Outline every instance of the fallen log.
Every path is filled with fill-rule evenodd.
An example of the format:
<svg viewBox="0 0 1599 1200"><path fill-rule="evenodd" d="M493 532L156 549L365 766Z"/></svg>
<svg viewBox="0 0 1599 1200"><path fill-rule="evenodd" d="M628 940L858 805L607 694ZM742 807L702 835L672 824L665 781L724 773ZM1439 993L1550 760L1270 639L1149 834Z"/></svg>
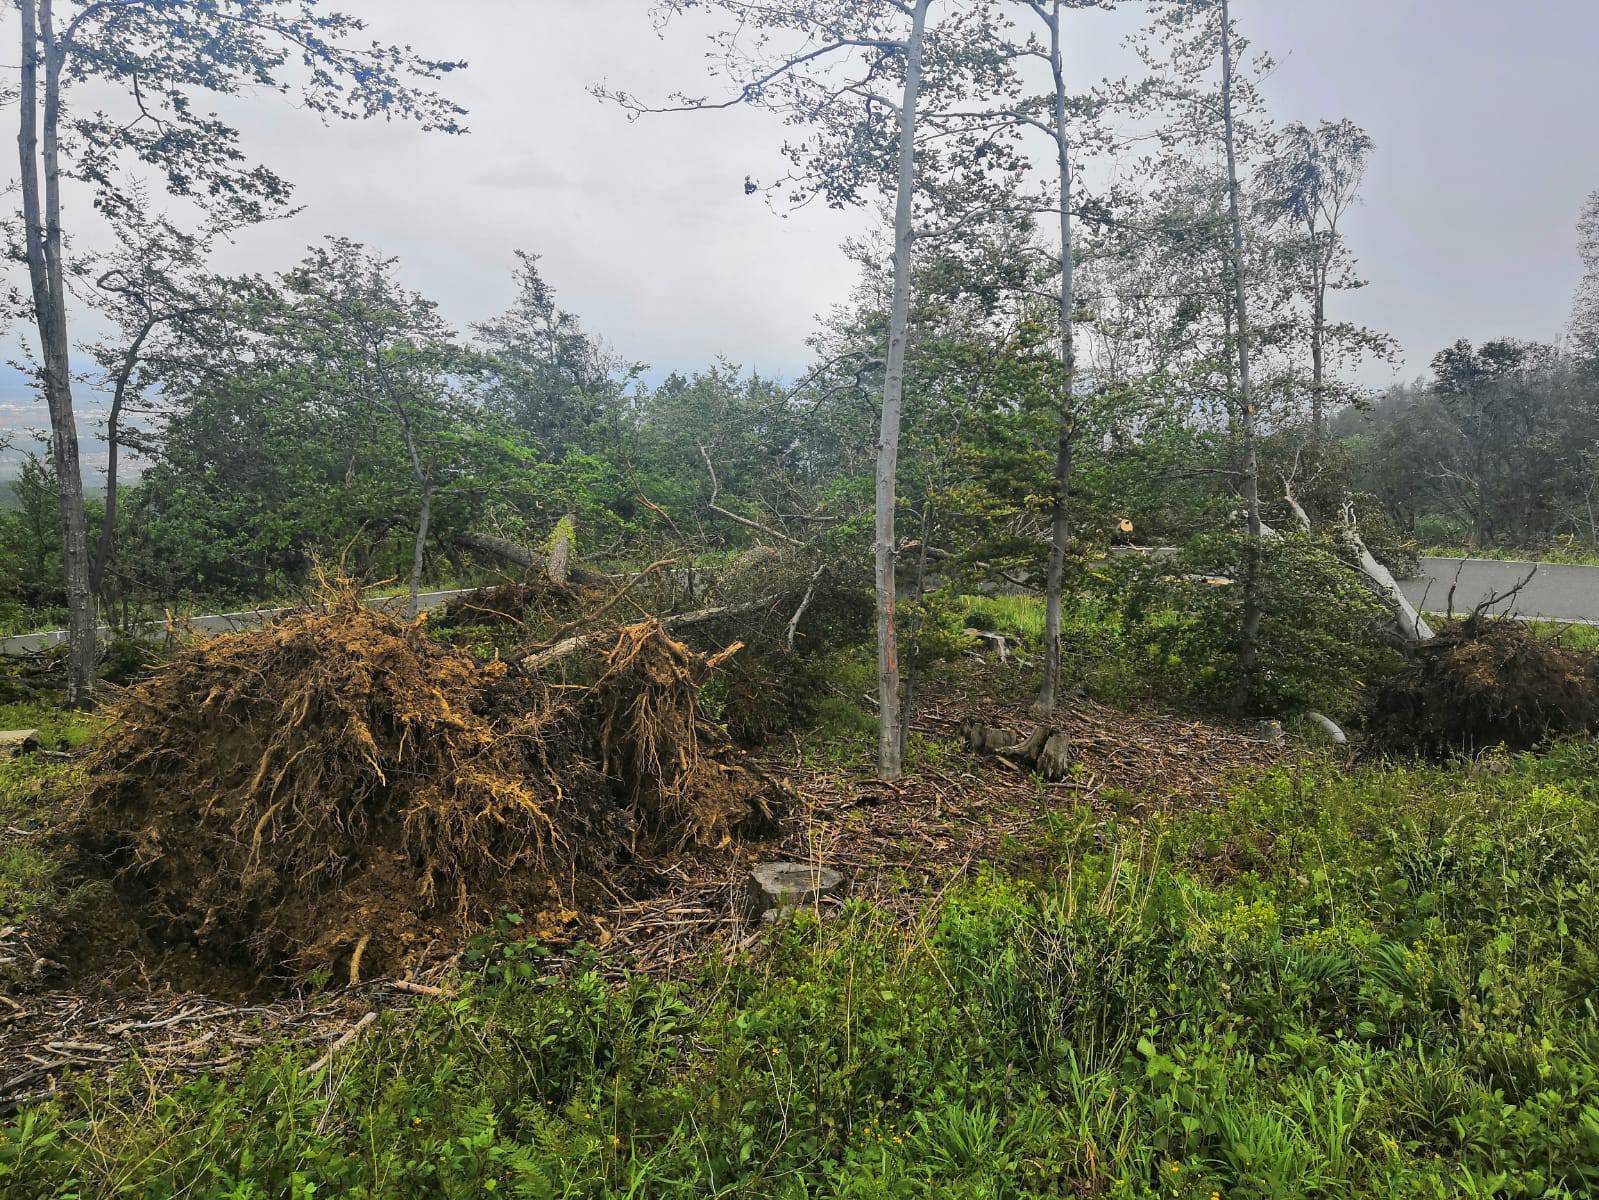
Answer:
<svg viewBox="0 0 1599 1200"><path fill-rule="evenodd" d="M542 650L526 649L506 656L506 662L523 670L537 670L562 660L595 644L615 639L616 628L608 626L563 639ZM676 631L721 618L741 616L775 606L785 598L781 594L737 605L727 605L660 617L660 626L667 631Z"/></svg>
<svg viewBox="0 0 1599 1200"><path fill-rule="evenodd" d="M518 543L494 536L467 532L457 538L461 545L531 571L549 575L551 560L549 556ZM609 582L607 577L572 563L567 570L568 582L587 585L602 585Z"/></svg>
<svg viewBox="0 0 1599 1200"><path fill-rule="evenodd" d="M1395 609L1402 634L1414 645L1432 640L1436 634L1419 611L1404 594L1393 574L1372 555L1360 535L1352 503L1347 503L1343 515L1345 536L1350 546L1355 552L1360 570L1385 594Z"/></svg>

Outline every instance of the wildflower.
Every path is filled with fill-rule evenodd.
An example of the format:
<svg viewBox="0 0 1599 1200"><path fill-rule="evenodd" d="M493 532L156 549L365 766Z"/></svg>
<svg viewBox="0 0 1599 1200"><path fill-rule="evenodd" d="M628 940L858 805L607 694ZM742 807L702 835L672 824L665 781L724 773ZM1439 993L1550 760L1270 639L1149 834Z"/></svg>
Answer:
<svg viewBox="0 0 1599 1200"><path fill-rule="evenodd" d="M412 1121L412 1126L419 1126L422 1124L422 1120L420 1116L413 1116Z"/></svg>

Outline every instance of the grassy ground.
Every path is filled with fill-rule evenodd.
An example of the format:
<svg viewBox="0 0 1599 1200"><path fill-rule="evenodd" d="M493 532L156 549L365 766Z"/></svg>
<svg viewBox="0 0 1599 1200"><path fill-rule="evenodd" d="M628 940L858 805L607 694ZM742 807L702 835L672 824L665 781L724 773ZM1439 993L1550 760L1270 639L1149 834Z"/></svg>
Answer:
<svg viewBox="0 0 1599 1200"><path fill-rule="evenodd" d="M59 862L35 834L54 822L74 768L29 755L20 758L0 760L0 926L25 920L60 901L56 880ZM45 749L68 750L85 744L99 725L95 717L64 711L53 705L33 703L0 705L0 729L38 729ZM0 991L6 979L5 964L0 964Z"/></svg>
<svg viewBox="0 0 1599 1200"><path fill-rule="evenodd" d="M0 1124L0 1192L7 1197L646 1197L1132 1197L1168 1200L1300 1197L1586 1197L1599 1186L1599 747L1574 745L1464 770L1285 767L1238 786L1225 804L1133 825L1063 803L1044 831L904 921L859 906L824 924L802 917L732 962L717 956L676 982L582 970L544 978L536 944L483 943L452 998L389 1014L323 1071L308 1074L305 1054L267 1046L241 1067L163 1093L132 1063L112 1084L84 1085Z"/></svg>
<svg viewBox="0 0 1599 1200"><path fill-rule="evenodd" d="M1464 545L1431 545L1420 548L1417 552L1422 557L1470 558L1506 561L1531 561L1573 565L1599 565L1599 553L1592 548L1572 540L1560 540L1548 546L1540 547L1497 547L1475 548Z"/></svg>

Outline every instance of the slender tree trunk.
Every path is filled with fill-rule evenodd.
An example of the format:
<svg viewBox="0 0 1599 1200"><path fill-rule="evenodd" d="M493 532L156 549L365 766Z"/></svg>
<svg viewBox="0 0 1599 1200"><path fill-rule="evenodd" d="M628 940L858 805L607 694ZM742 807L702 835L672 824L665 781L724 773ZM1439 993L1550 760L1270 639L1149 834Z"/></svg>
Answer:
<svg viewBox="0 0 1599 1200"><path fill-rule="evenodd" d="M425 548L429 532L434 494L434 488L431 481L423 481L417 530L414 545L413 562L410 576L407 609L407 620L414 620L418 614L420 585L423 573Z"/></svg>
<svg viewBox="0 0 1599 1200"><path fill-rule="evenodd" d="M926 16L932 0L916 0L906 51L906 79L901 107L895 230L894 280L875 484L875 534L874 557L877 616L879 719L879 773L884 780L895 780L902 774L900 682L895 618L897 546L896 542L897 462L908 333L912 259L914 244L913 207L916 156L915 141Z"/></svg>
<svg viewBox="0 0 1599 1200"><path fill-rule="evenodd" d="M1311 348L1312 356L1312 428L1315 439L1319 442L1325 439L1326 432L1324 343L1325 335L1325 283L1317 280L1314 304Z"/></svg>
<svg viewBox="0 0 1599 1200"><path fill-rule="evenodd" d="M1259 470L1256 440L1256 416L1251 379L1251 332L1247 300L1244 230L1242 218L1234 114L1233 63L1229 0L1221 0L1222 106L1229 189L1229 214L1231 227L1240 413L1238 424L1244 455L1244 495L1248 525L1248 539L1243 585L1243 610L1240 655L1247 685L1258 669L1260 629L1263 615L1259 594L1263 547L1263 532L1259 493Z"/></svg>
<svg viewBox="0 0 1599 1200"><path fill-rule="evenodd" d="M66 702L71 707L91 704L96 680L98 645L80 461L71 390L70 343L66 319L60 212L59 128L61 79L64 51L54 40L52 0L20 0L21 40L19 160L27 255L35 318L40 338L43 388L50 416L52 452L57 472L69 631ZM42 57L45 66L42 152L39 140L40 108L38 66Z"/></svg>
<svg viewBox="0 0 1599 1200"><path fill-rule="evenodd" d="M929 548L933 533L933 500L930 492L925 498L921 518L920 540L913 596L913 601L918 607L912 635L913 646L904 677L902 718L900 729L899 748L902 762L907 752L909 727L914 719L915 707L915 694L920 654L915 644L920 635L925 618L919 607L926 594L926 579L930 555Z"/></svg>
<svg viewBox="0 0 1599 1200"><path fill-rule="evenodd" d="M1073 323L1075 308L1074 283L1074 253L1072 244L1070 143L1067 130L1066 89L1061 40L1061 3L1056 0L1051 21L1051 61L1054 84L1054 127L1058 164L1060 233L1059 350L1061 369L1058 400L1058 434L1052 509L1051 546L1046 587L1043 678L1036 708L1043 716L1053 712L1057 701L1061 669L1060 636L1066 554L1071 534L1069 495L1076 417L1074 402L1075 353Z"/></svg>
<svg viewBox="0 0 1599 1200"><path fill-rule="evenodd" d="M97 546L91 562L91 590L96 597L103 599L105 574L113 551L119 490L120 420L126 396L126 391L143 344L156 325L155 318L145 320L125 353L114 382L112 401L107 418L107 462L105 502Z"/></svg>

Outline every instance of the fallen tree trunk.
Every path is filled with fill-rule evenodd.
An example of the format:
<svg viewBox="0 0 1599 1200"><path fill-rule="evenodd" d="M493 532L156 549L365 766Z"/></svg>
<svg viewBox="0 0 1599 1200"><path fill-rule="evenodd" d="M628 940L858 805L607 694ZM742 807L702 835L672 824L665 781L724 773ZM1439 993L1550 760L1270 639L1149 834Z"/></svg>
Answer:
<svg viewBox="0 0 1599 1200"><path fill-rule="evenodd" d="M1352 504L1346 504L1344 511L1345 533L1351 547L1356 553L1360 570L1381 590L1385 593L1396 610L1401 631L1410 643L1417 644L1432 640L1435 635L1427 621L1404 594L1393 574L1372 555L1360 535Z"/></svg>
<svg viewBox="0 0 1599 1200"><path fill-rule="evenodd" d="M488 535L468 532L458 536L457 541L464 546L528 570L549 575L551 561L550 556L509 540ZM599 585L608 582L606 577L573 563L568 566L567 577L569 582L588 585Z"/></svg>
<svg viewBox="0 0 1599 1200"><path fill-rule="evenodd" d="M1410 603L1391 571L1375 558L1360 536L1352 504L1346 504L1343 517L1345 537L1356 558L1356 566L1386 598L1395 611L1396 621L1406 642L1414 645L1430 641L1434 636L1434 631L1416 607ZM1309 515L1296 499L1286 478L1284 484L1285 500L1303 532L1309 534L1313 532ZM1262 536L1268 540L1280 540L1282 535L1271 526L1261 523Z"/></svg>
<svg viewBox="0 0 1599 1200"><path fill-rule="evenodd" d="M505 662L524 670L537 670L560 661L597 643L615 639L616 630L610 626L565 638L544 649L519 651L507 656ZM721 618L736 617L775 606L786 598L780 594L741 604L713 607L659 618L661 627L666 630L676 631Z"/></svg>

